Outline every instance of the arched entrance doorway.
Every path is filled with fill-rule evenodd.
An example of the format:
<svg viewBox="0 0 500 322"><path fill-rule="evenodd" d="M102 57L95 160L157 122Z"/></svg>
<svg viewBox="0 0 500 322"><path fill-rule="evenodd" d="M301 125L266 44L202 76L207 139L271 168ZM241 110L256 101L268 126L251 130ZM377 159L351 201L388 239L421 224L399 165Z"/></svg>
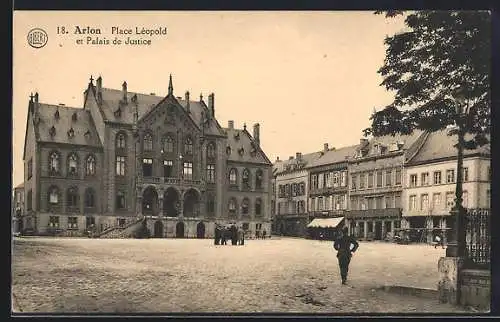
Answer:
<svg viewBox="0 0 500 322"><path fill-rule="evenodd" d="M150 186L145 189L143 193L142 204L142 213L148 215L154 215L158 214L158 195L154 187Z"/></svg>
<svg viewBox="0 0 500 322"><path fill-rule="evenodd" d="M178 215L179 198L179 194L175 188L171 187L170 187L165 190L164 194L163 205L163 214L168 217L177 217Z"/></svg>
<svg viewBox="0 0 500 322"><path fill-rule="evenodd" d="M154 227L154 237L157 238L163 238L163 230L164 226L162 222L162 221L159 220L155 222Z"/></svg>
<svg viewBox="0 0 500 322"><path fill-rule="evenodd" d="M199 222L197 225L197 238L205 238L205 224L203 222Z"/></svg>
<svg viewBox="0 0 500 322"><path fill-rule="evenodd" d="M176 237L179 238L184 238L184 223L182 222L178 222L176 225Z"/></svg>
<svg viewBox="0 0 500 322"><path fill-rule="evenodd" d="M186 217L196 217L198 214L200 197L199 199L199 193L194 189L190 189L185 193L184 198L183 210L185 218Z"/></svg>

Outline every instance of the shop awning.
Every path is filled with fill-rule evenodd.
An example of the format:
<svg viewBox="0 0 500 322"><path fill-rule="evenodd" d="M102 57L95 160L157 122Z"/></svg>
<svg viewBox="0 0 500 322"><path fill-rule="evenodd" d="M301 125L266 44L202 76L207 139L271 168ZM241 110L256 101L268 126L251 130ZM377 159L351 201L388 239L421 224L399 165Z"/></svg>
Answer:
<svg viewBox="0 0 500 322"><path fill-rule="evenodd" d="M336 228L344 219L344 217L337 217L335 218L316 218L311 221L312 222L307 225L307 227L318 228Z"/></svg>

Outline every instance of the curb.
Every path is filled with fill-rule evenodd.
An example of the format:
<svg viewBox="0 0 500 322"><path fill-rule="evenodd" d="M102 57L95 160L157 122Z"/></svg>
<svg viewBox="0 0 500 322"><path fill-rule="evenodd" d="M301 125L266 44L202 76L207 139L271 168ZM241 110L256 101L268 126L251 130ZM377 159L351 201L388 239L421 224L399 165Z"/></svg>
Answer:
<svg viewBox="0 0 500 322"><path fill-rule="evenodd" d="M438 300L439 296L438 297L438 292L436 289L426 288L422 288L407 286L395 285L390 286L385 286L379 287L379 289L389 293L392 293L402 295L409 295L429 299L433 299Z"/></svg>
<svg viewBox="0 0 500 322"><path fill-rule="evenodd" d="M11 298L11 313L21 313L22 311L19 307L19 306L16 299L14 295L14 293L12 293Z"/></svg>

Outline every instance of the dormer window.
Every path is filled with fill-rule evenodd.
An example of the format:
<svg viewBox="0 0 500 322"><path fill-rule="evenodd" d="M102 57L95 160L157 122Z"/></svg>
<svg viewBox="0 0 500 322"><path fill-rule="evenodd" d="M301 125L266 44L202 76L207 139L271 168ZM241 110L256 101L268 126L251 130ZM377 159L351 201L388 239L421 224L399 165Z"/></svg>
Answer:
<svg viewBox="0 0 500 322"><path fill-rule="evenodd" d="M77 120L77 114L75 111L72 116L72 119L75 123Z"/></svg>
<svg viewBox="0 0 500 322"><path fill-rule="evenodd" d="M132 102L135 103L137 102L137 94L134 94L131 99Z"/></svg>
<svg viewBox="0 0 500 322"><path fill-rule="evenodd" d="M90 130L87 130L84 135L86 139L90 139L91 138L91 134Z"/></svg>
<svg viewBox="0 0 500 322"><path fill-rule="evenodd" d="M230 155L232 151L230 146L227 146L226 151L227 155Z"/></svg>
<svg viewBox="0 0 500 322"><path fill-rule="evenodd" d="M74 136L74 132L73 128L70 128L68 132L68 136L69 138L73 138Z"/></svg>
<svg viewBox="0 0 500 322"><path fill-rule="evenodd" d="M238 131L234 136L235 140L239 140L240 139L240 135Z"/></svg>
<svg viewBox="0 0 500 322"><path fill-rule="evenodd" d="M50 136L53 137L55 136L56 132L56 130L54 126L52 126L49 131Z"/></svg>
<svg viewBox="0 0 500 322"><path fill-rule="evenodd" d="M59 120L60 116L58 109L57 109L55 113L54 114L54 118L57 120Z"/></svg>
<svg viewBox="0 0 500 322"><path fill-rule="evenodd" d="M244 148L242 147L238 149L238 152L242 157L244 153Z"/></svg>

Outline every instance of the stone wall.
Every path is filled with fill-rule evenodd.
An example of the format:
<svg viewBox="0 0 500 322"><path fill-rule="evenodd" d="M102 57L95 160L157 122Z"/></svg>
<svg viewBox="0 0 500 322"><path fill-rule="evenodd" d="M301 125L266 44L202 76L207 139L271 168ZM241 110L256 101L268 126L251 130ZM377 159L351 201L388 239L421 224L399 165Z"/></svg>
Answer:
<svg viewBox="0 0 500 322"><path fill-rule="evenodd" d="M484 269L463 269L461 272L461 295L460 304L464 306L471 306L476 307L482 310L490 310L491 292L491 271Z"/></svg>

